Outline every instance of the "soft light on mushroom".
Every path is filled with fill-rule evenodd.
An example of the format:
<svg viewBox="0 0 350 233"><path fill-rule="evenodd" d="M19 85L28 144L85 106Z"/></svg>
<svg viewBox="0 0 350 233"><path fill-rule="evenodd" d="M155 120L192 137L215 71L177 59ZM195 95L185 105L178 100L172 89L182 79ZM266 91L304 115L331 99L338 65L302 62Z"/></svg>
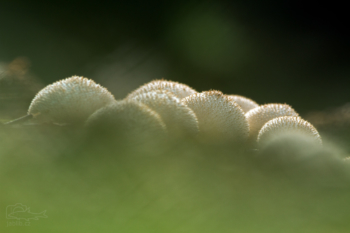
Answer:
<svg viewBox="0 0 350 233"><path fill-rule="evenodd" d="M92 136L96 137L100 137L104 140L109 140L113 141L120 140L125 140L128 142L137 142L141 140L146 140L151 139L154 137L160 137L165 135L166 131L166 127L162 119L159 114L152 110L146 105L134 100L124 100L122 101L117 101L98 110L89 117L86 123L86 127Z"/></svg>
<svg viewBox="0 0 350 233"><path fill-rule="evenodd" d="M46 122L62 124L84 123L89 116L98 109L103 107L106 105L115 101L114 96L105 88L91 80L83 77L74 76L69 78L59 81L47 86L38 93L36 95L29 106L28 115L32 115L38 122Z"/></svg>
<svg viewBox="0 0 350 233"><path fill-rule="evenodd" d="M158 90L140 94L130 99L132 99L145 104L160 115L164 121L167 127L169 133L175 136L178 135L186 134L194 136L198 133L198 123L197 118L194 112L185 104L178 99L175 95L168 91L164 90Z"/></svg>
<svg viewBox="0 0 350 233"><path fill-rule="evenodd" d="M299 134L307 136L311 138L316 142L322 146L322 140L318 132L314 126L308 122L304 120L299 117L283 116L285 117L281 117L275 118L269 121L263 126L258 135L258 140L259 145L263 145L270 140L280 136L282 134Z"/></svg>
<svg viewBox="0 0 350 233"><path fill-rule="evenodd" d="M258 107L259 105L254 101L250 99L243 96L237 95L227 95L228 99L231 101L235 101L242 109L245 113L254 108Z"/></svg>
<svg viewBox="0 0 350 233"><path fill-rule="evenodd" d="M199 134L201 138L208 142L227 142L238 143L243 142L247 139L249 132L249 126L242 109L237 103L229 100L227 96L223 95L221 91L208 91L191 95L181 100L194 111L198 119L199 125Z"/></svg>
<svg viewBox="0 0 350 233"><path fill-rule="evenodd" d="M126 98L132 98L140 94L145 93L152 91L159 90L166 90L174 94L174 95L180 99L184 98L192 94L197 93L195 90L184 84L176 82L171 81L159 80L155 80L143 85L129 94Z"/></svg>
<svg viewBox="0 0 350 233"><path fill-rule="evenodd" d="M286 116L298 116L298 115L292 107L286 104L266 104L253 109L252 109L245 114L249 124L250 130L249 136L252 141L255 141L262 126L269 121L277 117Z"/></svg>

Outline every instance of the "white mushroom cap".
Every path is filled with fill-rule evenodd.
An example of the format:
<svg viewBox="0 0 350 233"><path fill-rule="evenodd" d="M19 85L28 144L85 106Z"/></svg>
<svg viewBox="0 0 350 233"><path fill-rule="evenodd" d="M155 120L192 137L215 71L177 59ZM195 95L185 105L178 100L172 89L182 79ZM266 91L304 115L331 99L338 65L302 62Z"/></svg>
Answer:
<svg viewBox="0 0 350 233"><path fill-rule="evenodd" d="M263 126L258 135L258 140L259 145L263 145L270 140L279 137L283 134L298 134L306 136L312 138L316 142L322 146L322 140L318 132L314 126L308 122L304 120L299 117L283 116L285 117L281 117L275 118L269 121Z"/></svg>
<svg viewBox="0 0 350 233"><path fill-rule="evenodd" d="M155 80L143 85L129 94L126 98L131 98L143 93L146 93L151 91L160 90L166 90L172 93L177 97L180 99L184 98L192 94L197 93L195 90L184 84L176 82L171 81L159 80Z"/></svg>
<svg viewBox="0 0 350 233"><path fill-rule="evenodd" d="M151 91L146 93L140 94L130 99L132 99L145 104L160 115L165 123L167 127L169 133L173 135L180 135L184 133L191 135L196 135L198 132L198 123L197 118L194 112L185 104L178 99L175 95L168 91L164 90L157 90L155 91Z"/></svg>
<svg viewBox="0 0 350 233"><path fill-rule="evenodd" d="M246 140L249 134L249 126L242 109L237 103L229 100L227 96L223 95L220 91L208 91L200 93L194 94L181 100L194 111L198 119L199 125L199 136L207 141L216 143L217 142L236 142L238 143Z"/></svg>
<svg viewBox="0 0 350 233"><path fill-rule="evenodd" d="M124 100L122 101L117 101L98 110L90 116L86 122L86 127L94 134L103 134L100 136L112 136L120 136L128 141L136 141L141 139L144 140L148 138L148 136L163 136L166 132L166 127L162 119L159 114L152 110L146 105L134 100Z"/></svg>
<svg viewBox="0 0 350 233"><path fill-rule="evenodd" d="M106 105L115 101L114 96L105 88L96 83L92 80L82 77L75 76L59 81L47 86L38 93L37 94L32 101L29 108L28 113L41 122L49 122L62 124L77 123L84 123L89 116L98 109Z"/></svg>
<svg viewBox="0 0 350 233"><path fill-rule="evenodd" d="M237 95L227 95L228 99L231 101L235 101L242 109L245 113L254 108L258 107L259 105L254 101L250 99L243 96Z"/></svg>
<svg viewBox="0 0 350 233"><path fill-rule="evenodd" d="M273 119L277 117L284 116L298 116L298 115L292 107L286 104L266 104L253 109L252 109L245 114L249 124L250 130L249 136L251 140L256 140L257 137L260 130L264 124Z"/></svg>

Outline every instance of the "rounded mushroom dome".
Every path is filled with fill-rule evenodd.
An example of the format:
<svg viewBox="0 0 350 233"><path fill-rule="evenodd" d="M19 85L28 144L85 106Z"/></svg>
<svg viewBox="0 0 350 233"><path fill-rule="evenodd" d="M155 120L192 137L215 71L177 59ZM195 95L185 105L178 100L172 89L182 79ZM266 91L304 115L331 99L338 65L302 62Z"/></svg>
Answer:
<svg viewBox="0 0 350 233"><path fill-rule="evenodd" d="M175 95L168 91L164 90L158 90L140 94L130 99L143 103L159 114L163 120L167 127L169 134L176 135L181 135L184 133L190 135L196 135L198 132L198 123L197 118L194 112L185 104L178 99Z"/></svg>
<svg viewBox="0 0 350 233"><path fill-rule="evenodd" d="M265 104L253 109L252 109L245 114L249 124L250 130L249 136L251 140L256 140L257 137L260 130L264 124L273 119L277 117L286 116L298 116L298 115L292 107L286 104Z"/></svg>
<svg viewBox="0 0 350 233"><path fill-rule="evenodd" d="M227 95L228 99L237 103L242 109L245 113L254 108L258 107L259 105L254 101L246 97L238 95Z"/></svg>
<svg viewBox="0 0 350 233"><path fill-rule="evenodd" d="M155 80L150 82L143 85L129 94L126 98L132 98L140 94L146 93L151 91L160 90L166 90L172 93L177 97L180 99L184 98L192 94L196 93L198 92L184 84L176 82L171 81L159 80Z"/></svg>
<svg viewBox="0 0 350 233"><path fill-rule="evenodd" d="M288 134L303 135L311 138L316 142L322 146L322 140L318 132L314 126L308 122L299 117L285 116L281 117L275 118L269 121L263 126L258 135L258 140L259 145L263 145L270 140L280 136L282 134Z"/></svg>
<svg viewBox="0 0 350 233"><path fill-rule="evenodd" d="M182 99L182 101L195 112L199 123L199 136L209 142L241 142L247 139L249 132L249 126L243 111L237 103L229 100L227 96L223 95L221 91L208 91L200 93L194 94Z"/></svg>
<svg viewBox="0 0 350 233"><path fill-rule="evenodd" d="M83 77L75 76L58 81L47 86L36 94L29 107L28 114L33 115L35 119L41 122L49 122L61 124L84 123L89 116L98 109L115 101L114 96L105 88L91 80Z"/></svg>
<svg viewBox="0 0 350 233"><path fill-rule="evenodd" d="M116 140L118 139L125 140L128 142L135 142L141 140L146 140L155 137L163 136L166 132L166 127L160 115L144 104L133 100L123 100L121 101L117 101L98 110L89 117L85 125L89 132L96 137L101 137L104 139Z"/></svg>

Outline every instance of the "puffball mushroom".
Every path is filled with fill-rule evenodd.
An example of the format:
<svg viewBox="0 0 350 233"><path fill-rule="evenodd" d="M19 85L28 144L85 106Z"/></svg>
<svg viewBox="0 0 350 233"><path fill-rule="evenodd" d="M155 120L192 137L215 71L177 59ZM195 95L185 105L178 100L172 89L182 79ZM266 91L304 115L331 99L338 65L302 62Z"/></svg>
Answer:
<svg viewBox="0 0 350 233"><path fill-rule="evenodd" d="M283 116L285 117L281 117L275 118L269 121L263 126L258 135L258 140L259 145L263 145L270 140L278 137L283 134L300 134L311 138L320 145L322 145L322 140L318 132L314 126L308 122L304 120L299 117Z"/></svg>
<svg viewBox="0 0 350 233"><path fill-rule="evenodd" d="M242 109L245 113L254 108L258 107L259 105L254 101L250 99L243 96L237 95L227 95L228 99L237 103Z"/></svg>
<svg viewBox="0 0 350 233"><path fill-rule="evenodd" d="M275 135L261 144L256 157L259 163L259 167L263 169L275 177L287 177L292 179L299 184L306 184L307 186L330 187L345 187L349 188L349 166L330 148L320 146L319 141L309 134L303 131L289 132L286 131Z"/></svg>
<svg viewBox="0 0 350 233"><path fill-rule="evenodd" d="M177 97L180 99L184 98L192 94L197 93L195 90L184 84L176 82L171 81L159 80L155 80L143 85L129 94L126 98L132 98L138 95L152 91L159 90L166 90L172 93Z"/></svg>
<svg viewBox="0 0 350 233"><path fill-rule="evenodd" d="M61 124L65 124L84 123L88 117L98 109L103 107L115 101L114 96L105 88L91 80L83 77L73 76L72 77L64 79L47 86L36 94L29 107L28 114L33 116L38 122L47 122Z"/></svg>
<svg viewBox="0 0 350 233"><path fill-rule="evenodd" d="M253 109L252 109L245 114L249 124L250 130L249 136L251 140L255 141L257 137L260 130L264 124L273 119L277 117L286 116L298 116L298 115L292 107L286 104L266 104Z"/></svg>
<svg viewBox="0 0 350 233"><path fill-rule="evenodd" d="M167 127L169 134L175 135L179 135L186 134L194 136L198 133L198 123L197 118L195 114L192 109L191 109L177 98L175 95L168 91L164 90L158 90L140 94L130 99L137 101L146 105L156 112L161 116L165 123Z"/></svg>
<svg viewBox="0 0 350 233"><path fill-rule="evenodd" d="M280 117L272 120L265 124L261 130L258 139L259 144L258 157L259 161L262 168L266 167L268 171L272 171L274 176L286 175L294 179L296 178L298 183L305 183L308 185L314 185L328 187L345 187L349 188L349 167L339 155L337 150L329 146L323 147L321 137L315 128L308 122L298 117ZM280 174L276 173L280 170Z"/></svg>
<svg viewBox="0 0 350 233"><path fill-rule="evenodd" d="M228 97L224 95L219 91L208 91L194 94L182 99L183 104L184 103L194 111L197 117L199 125L199 137L208 142L230 142L237 143L244 142L247 138L249 134L249 126L243 111L237 103L230 101Z"/></svg>
<svg viewBox="0 0 350 233"><path fill-rule="evenodd" d="M124 100L122 101L116 101L98 110L89 117L85 125L91 135L98 138L100 137L104 140L110 140L114 141L119 140L126 140L126 142L136 142L140 140L144 140L151 139L155 137L164 136L166 132L166 127L162 119L159 114L152 110L146 105L134 100Z"/></svg>

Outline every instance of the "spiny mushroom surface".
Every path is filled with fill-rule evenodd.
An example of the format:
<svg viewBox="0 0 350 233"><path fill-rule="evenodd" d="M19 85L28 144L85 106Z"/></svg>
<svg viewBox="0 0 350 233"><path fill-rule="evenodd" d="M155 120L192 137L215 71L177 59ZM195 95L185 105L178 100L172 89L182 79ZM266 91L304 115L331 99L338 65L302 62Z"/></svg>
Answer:
<svg viewBox="0 0 350 233"><path fill-rule="evenodd" d="M196 93L181 100L194 111L197 117L199 124L199 137L209 142L227 142L238 143L243 142L247 139L249 132L249 126L242 109L237 103L229 100L227 96L223 95L221 91L208 91L200 93Z"/></svg>
<svg viewBox="0 0 350 233"><path fill-rule="evenodd" d="M151 91L160 90L166 90L172 93L177 97L180 99L184 98L192 94L197 93L195 90L184 84L176 82L171 81L159 80L155 80L143 85L129 94L126 98L132 98L143 93L146 93Z"/></svg>
<svg viewBox="0 0 350 233"><path fill-rule="evenodd" d="M307 136L311 138L316 142L322 146L322 141L320 136L318 132L314 126L308 122L299 117L285 116L281 117L275 118L269 121L263 126L258 135L258 140L259 145L263 145L270 140L278 137L283 134L298 134Z"/></svg>
<svg viewBox="0 0 350 233"><path fill-rule="evenodd" d="M105 88L91 80L83 77L73 76L59 81L47 86L36 94L30 105L27 115L31 115L40 122L46 122L62 124L84 123L89 116L98 109L106 105L115 101L114 96Z"/></svg>
<svg viewBox="0 0 350 233"><path fill-rule="evenodd" d="M177 98L175 95L168 91L164 90L158 90L140 94L131 99L145 104L160 115L164 121L167 127L169 134L175 135L179 135L186 134L194 136L198 133L198 123L197 118L195 114L192 109L191 109Z"/></svg>
<svg viewBox="0 0 350 233"><path fill-rule="evenodd" d="M266 104L250 110L245 115L248 121L250 129L250 133L249 134L250 140L255 141L262 126L269 121L277 117L286 116L298 116L298 115L292 107L286 104Z"/></svg>
<svg viewBox="0 0 350 233"><path fill-rule="evenodd" d="M152 110L146 105L134 100L125 100L121 101L117 101L98 110L90 116L86 122L86 126L89 132L96 137L100 137L108 139L109 136L111 140L124 139L129 142L140 140L144 140L150 137L157 136L163 136L166 132L166 127L162 119L159 114Z"/></svg>
<svg viewBox="0 0 350 233"><path fill-rule="evenodd" d="M237 103L242 109L245 113L254 108L258 107L259 105L254 101L250 99L243 96L237 95L227 95L228 99Z"/></svg>

